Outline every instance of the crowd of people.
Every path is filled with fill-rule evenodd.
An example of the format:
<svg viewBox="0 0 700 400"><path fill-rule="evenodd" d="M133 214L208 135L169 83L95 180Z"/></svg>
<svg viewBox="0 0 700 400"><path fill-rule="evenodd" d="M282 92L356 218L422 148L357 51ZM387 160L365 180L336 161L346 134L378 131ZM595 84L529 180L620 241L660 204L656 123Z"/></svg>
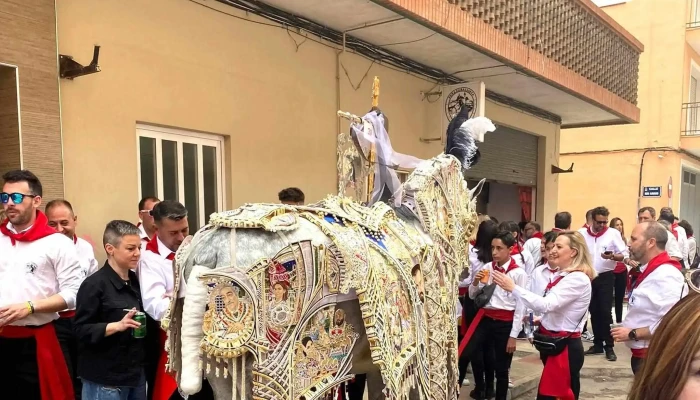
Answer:
<svg viewBox="0 0 700 400"><path fill-rule="evenodd" d="M610 219L607 207L597 207L586 212L586 224L578 230L571 230L572 216L567 212L556 213L553 231L542 232L539 223L498 222L486 215L480 215L477 229L470 244L470 269L460 284L461 321L460 330L460 382L465 382L467 367L471 363L474 383L470 398L506 400L509 384L509 371L517 338L527 338L539 351L544 368L538 389L537 399L578 399L580 392L580 372L587 356L604 355L609 362L617 361L614 344L622 342L632 350L631 370L637 376L629 399L684 399L700 398L700 385L696 377L700 368L700 356L678 346L677 351L689 353L684 371L666 376L659 364L645 361L650 355L672 362L660 349L655 349L656 337L664 329L681 324L680 317L666 323L666 315L676 315L671 310L687 296L689 288L698 293L698 278L687 282L681 270L697 271L698 259L692 226L686 221L679 221L670 208L661 209L657 220L655 208L645 207L639 210L637 223L627 238L621 218ZM651 375L659 385L673 386L675 396L648 397L640 387L647 389ZM594 343L585 351L582 338ZM697 328L689 335L695 340L700 334ZM628 302L627 313L622 313L625 298Z"/></svg>
<svg viewBox="0 0 700 400"><path fill-rule="evenodd" d="M473 399L505 399L509 388L509 372L518 337L529 340L540 352L544 367L537 399L579 399L581 370L587 356L603 355L610 361L616 361L615 344L623 341L632 351L631 369L637 377L630 393L631 400L700 398L700 334L696 322L700 319L699 296L685 296L690 292L699 292L700 279L685 279L681 270L697 271L699 257L691 225L677 219L669 209L640 208L637 222L627 238L621 218L610 219L606 207L596 207L587 213L584 227L571 231L571 216L567 211L556 214L553 231L544 232L536 221L523 224L481 216L470 247L468 275L460 283L462 314L460 330L460 381L465 380L469 363L472 367L474 387L470 394ZM102 240L107 259L100 269L90 244L77 236L78 219L70 202L61 198L49 202L42 213L42 184L30 170L16 170L4 174L0 198L5 216L0 226L0 353L5 361L0 364L0 385L5 399L81 399L129 400L181 398L174 378L165 373L165 334L159 325L174 294L172 258L189 233L187 209L177 201L146 197L138 203L138 224L118 219L107 223ZM304 204L304 193L295 187L278 193L281 204ZM191 398L214 398L206 379L201 392ZM180 282L179 297L186 294L186 282ZM594 343L584 351L582 337ZM650 397L648 393L669 393L674 395ZM623 313L624 299L628 301L627 313Z"/></svg>

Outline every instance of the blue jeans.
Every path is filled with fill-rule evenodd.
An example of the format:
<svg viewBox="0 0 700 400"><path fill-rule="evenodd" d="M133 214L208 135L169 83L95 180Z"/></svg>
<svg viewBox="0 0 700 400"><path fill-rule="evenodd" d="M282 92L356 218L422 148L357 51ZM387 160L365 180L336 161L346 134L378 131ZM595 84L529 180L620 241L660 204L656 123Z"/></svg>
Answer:
<svg viewBox="0 0 700 400"><path fill-rule="evenodd" d="M82 400L146 400L147 396L147 389L145 375L142 375L141 383L136 387L123 387L107 386L88 381L83 379L82 396Z"/></svg>

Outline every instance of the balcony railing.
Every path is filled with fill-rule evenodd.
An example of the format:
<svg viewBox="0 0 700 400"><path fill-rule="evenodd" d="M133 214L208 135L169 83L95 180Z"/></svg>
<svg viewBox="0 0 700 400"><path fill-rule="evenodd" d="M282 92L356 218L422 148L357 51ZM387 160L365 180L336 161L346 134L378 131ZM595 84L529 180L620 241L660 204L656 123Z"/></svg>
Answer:
<svg viewBox="0 0 700 400"><path fill-rule="evenodd" d="M687 24L687 28L690 29L700 28L700 0L690 0L690 13L689 20Z"/></svg>
<svg viewBox="0 0 700 400"><path fill-rule="evenodd" d="M636 104L640 50L634 47L621 32L616 31L611 25L579 0L489 0L446 0L524 44L631 103Z"/></svg>
<svg viewBox="0 0 700 400"><path fill-rule="evenodd" d="M681 131L681 136L700 136L700 102L696 102L692 103L682 103L682 115L681 120L684 121L684 127Z"/></svg>

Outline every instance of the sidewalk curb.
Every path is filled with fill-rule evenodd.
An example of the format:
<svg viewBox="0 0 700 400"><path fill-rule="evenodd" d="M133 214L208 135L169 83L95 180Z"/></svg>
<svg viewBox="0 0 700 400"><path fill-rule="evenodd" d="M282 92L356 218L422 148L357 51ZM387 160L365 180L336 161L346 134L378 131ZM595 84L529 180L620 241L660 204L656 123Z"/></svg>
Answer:
<svg viewBox="0 0 700 400"><path fill-rule="evenodd" d="M514 400L538 387L540 379L541 373L537 372L539 373L531 375L513 381L514 387L509 390L510 394L510 399Z"/></svg>

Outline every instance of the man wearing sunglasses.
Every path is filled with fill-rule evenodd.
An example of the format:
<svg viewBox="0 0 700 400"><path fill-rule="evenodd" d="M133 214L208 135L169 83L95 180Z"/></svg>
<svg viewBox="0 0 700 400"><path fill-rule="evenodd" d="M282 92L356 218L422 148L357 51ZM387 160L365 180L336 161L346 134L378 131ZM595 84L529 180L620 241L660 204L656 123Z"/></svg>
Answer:
<svg viewBox="0 0 700 400"><path fill-rule="evenodd" d="M609 210L602 206L591 209L591 223L589 227L579 229L585 240L596 271L598 275L592 282L592 294L589 308L594 337L594 344L585 353L586 355L605 354L607 361L616 361L617 357L613 349L614 345L610 332L610 324L612 324L612 314L613 296L615 276L613 272L616 266L617 262L621 262L628 257L628 248L617 229L609 229L608 224Z"/></svg>
<svg viewBox="0 0 700 400"><path fill-rule="evenodd" d="M75 298L83 277L74 244L66 236L58 234L48 224L47 217L38 209L41 205L42 187L38 178L28 170L14 170L3 175L3 183L0 199L6 218L0 225L0 352L2 359L0 370L0 384L3 398L32 399L73 398L73 389L64 357L57 339L53 321L59 317L58 312L75 307Z"/></svg>
<svg viewBox="0 0 700 400"><path fill-rule="evenodd" d="M144 249L147 242L155 235L156 229L155 222L151 213L152 209L161 201L157 197L147 196L140 200L138 205L139 209L139 219L140 221L137 225L140 231L140 236L143 244L142 249Z"/></svg>
<svg viewBox="0 0 700 400"><path fill-rule="evenodd" d="M624 319L621 327L615 327L610 331L615 340L625 342L632 352L631 366L634 374L636 374L645 358L651 337L666 313L683 297L689 292L681 271L681 264L676 260L672 259L664 249L668 240L667 229L657 222L652 221L638 224L634 229L630 237L630 257L641 264L640 270L641 274L632 287L629 301L628 312Z"/></svg>

